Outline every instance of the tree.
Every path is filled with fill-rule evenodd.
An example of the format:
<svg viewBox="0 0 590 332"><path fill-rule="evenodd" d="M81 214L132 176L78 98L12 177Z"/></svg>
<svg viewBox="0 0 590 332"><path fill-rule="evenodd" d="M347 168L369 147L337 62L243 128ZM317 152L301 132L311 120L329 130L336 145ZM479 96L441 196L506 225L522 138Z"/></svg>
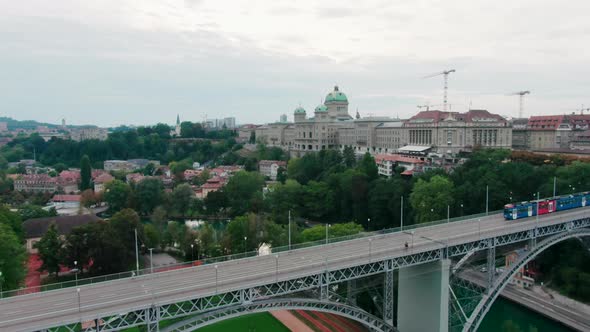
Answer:
<svg viewBox="0 0 590 332"><path fill-rule="evenodd" d="M21 242L24 237L24 232L22 226L22 218L16 213L10 211L8 207L4 205L0 205L0 224L3 224L9 227L14 233Z"/></svg>
<svg viewBox="0 0 590 332"><path fill-rule="evenodd" d="M256 140L256 138L255 131L251 131L249 139L249 143L251 144L255 144Z"/></svg>
<svg viewBox="0 0 590 332"><path fill-rule="evenodd" d="M58 275L60 268L60 264L62 260L61 252L62 253L63 242L60 238L58 233L56 224L52 222L49 226L47 232L43 236L33 247L38 249L40 259L42 260L42 264L39 270L40 272L45 271Z"/></svg>
<svg viewBox="0 0 590 332"><path fill-rule="evenodd" d="M227 195L232 215L242 215L248 212L256 212L262 208L262 188L265 182L263 176L256 172L250 172L240 171L230 178L228 183L223 190Z"/></svg>
<svg viewBox="0 0 590 332"><path fill-rule="evenodd" d="M191 198L195 195L190 185L185 183L178 186L173 190L172 195L172 203L173 209L183 217L185 216L188 211L191 202Z"/></svg>
<svg viewBox="0 0 590 332"><path fill-rule="evenodd" d="M0 223L0 271L2 271L2 276L0 282L2 282L3 290L14 289L18 288L24 278L26 273L25 269L26 253L24 247L17 236L8 224Z"/></svg>
<svg viewBox="0 0 590 332"><path fill-rule="evenodd" d="M328 237L331 238L354 235L362 232L363 230L362 226L353 222L341 224L336 224L329 226L328 233ZM326 225L319 225L303 230L301 234L304 242L309 242L323 240L326 238Z"/></svg>
<svg viewBox="0 0 590 332"><path fill-rule="evenodd" d="M89 158L88 155L84 155L81 160L80 165L80 173L81 179L80 186L80 190L83 191L87 189L91 189L92 188L91 167L91 163Z"/></svg>
<svg viewBox="0 0 590 332"><path fill-rule="evenodd" d="M161 233L165 230L167 222L167 214L166 209L162 206L160 205L155 208L151 216L151 220L156 229Z"/></svg>
<svg viewBox="0 0 590 332"><path fill-rule="evenodd" d="M139 182L137 186L135 191L139 204L139 209L140 213L145 214L150 214L156 206L158 206L162 202L164 194L164 188L162 182L159 178L145 178Z"/></svg>
<svg viewBox="0 0 590 332"><path fill-rule="evenodd" d="M68 169L67 165L66 165L63 163L58 163L53 166L53 167L58 174L62 172L63 171Z"/></svg>
<svg viewBox="0 0 590 332"><path fill-rule="evenodd" d="M378 168L373 157L367 152L366 152L361 160L358 165L358 169L368 177L370 181L376 179L378 176Z"/></svg>
<svg viewBox="0 0 590 332"><path fill-rule="evenodd" d="M157 248L160 244L160 233L156 227L152 224L147 224L144 228L145 242L145 246L148 248Z"/></svg>
<svg viewBox="0 0 590 332"><path fill-rule="evenodd" d="M90 237L94 235L88 231L87 227L83 226L79 226L72 229L70 233L66 237L62 252L63 263L70 267L76 267L82 270L84 266L90 262Z"/></svg>
<svg viewBox="0 0 590 332"><path fill-rule="evenodd" d="M109 182L105 185L104 198L108 205L111 212L116 212L128 206L131 193L131 189L129 185L119 180L114 180Z"/></svg>
<svg viewBox="0 0 590 332"><path fill-rule="evenodd" d="M92 189L86 189L81 193L80 204L85 207L88 208L93 205L95 205L98 201L97 196Z"/></svg>
<svg viewBox="0 0 590 332"><path fill-rule="evenodd" d="M354 167L356 163L356 159L354 151L351 146L345 146L343 152L343 157L344 163L346 167L350 168Z"/></svg>
<svg viewBox="0 0 590 332"><path fill-rule="evenodd" d="M454 186L452 181L445 177L438 175L436 175L428 181L421 179L416 183L410 196L410 203L416 214L416 222L421 223L433 221L445 218L447 213L447 206L452 205L453 201Z"/></svg>
<svg viewBox="0 0 590 332"><path fill-rule="evenodd" d="M137 230L138 241L142 241L145 238L143 232L143 226L137 213L131 209L123 209L112 216L109 222L109 227L117 234L116 237L126 249L120 253L120 257L125 261L132 261L135 256L135 231Z"/></svg>
<svg viewBox="0 0 590 332"><path fill-rule="evenodd" d="M208 214L216 214L225 209L229 206L229 202L227 194L224 190L219 190L208 193L204 200L205 207Z"/></svg>

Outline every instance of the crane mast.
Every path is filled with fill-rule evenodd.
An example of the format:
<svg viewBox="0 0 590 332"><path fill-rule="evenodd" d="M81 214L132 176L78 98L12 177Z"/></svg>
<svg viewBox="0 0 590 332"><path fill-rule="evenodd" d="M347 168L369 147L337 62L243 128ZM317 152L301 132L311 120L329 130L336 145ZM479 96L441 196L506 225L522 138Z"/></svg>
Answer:
<svg viewBox="0 0 590 332"><path fill-rule="evenodd" d="M451 72L452 73L457 71L454 69L449 69L451 70L446 70L442 72L434 74L425 77L423 78L428 78L437 76L442 75L444 76L444 93L443 106L443 110L446 111L447 109L447 105L448 99L447 101L448 85L448 76Z"/></svg>

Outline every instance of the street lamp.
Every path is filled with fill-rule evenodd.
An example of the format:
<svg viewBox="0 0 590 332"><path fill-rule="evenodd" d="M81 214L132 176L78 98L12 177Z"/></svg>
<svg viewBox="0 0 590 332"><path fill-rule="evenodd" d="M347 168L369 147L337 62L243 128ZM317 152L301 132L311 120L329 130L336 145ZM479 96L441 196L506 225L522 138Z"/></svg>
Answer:
<svg viewBox="0 0 590 332"><path fill-rule="evenodd" d="M462 203L460 204L461 210L461 216L463 216L463 210L464 204Z"/></svg>
<svg viewBox="0 0 590 332"><path fill-rule="evenodd" d="M75 277L76 287L78 284L78 280L77 276L78 272L77 264L77 260L74 261L75 268L74 269L75 273Z"/></svg>
<svg viewBox="0 0 590 332"><path fill-rule="evenodd" d="M200 260L201 243L201 240L200 239L196 239L197 247L198 245L197 250L197 260Z"/></svg>
<svg viewBox="0 0 590 332"><path fill-rule="evenodd" d="M213 266L215 267L215 294L219 293L218 292L218 265Z"/></svg>
<svg viewBox="0 0 590 332"><path fill-rule="evenodd" d="M330 226L331 228L331 224L326 224L325 229L326 233L325 244L327 245L329 241L329 232L328 230Z"/></svg>
<svg viewBox="0 0 590 332"><path fill-rule="evenodd" d="M79 309L78 307L79 310L78 310L80 314L81 308L80 293L80 288L77 288L78 305Z"/></svg>
<svg viewBox="0 0 590 332"><path fill-rule="evenodd" d="M247 238L247 236L245 236L244 239L244 253L246 257L247 248L246 250L247 246L247 242L246 244Z"/></svg>
<svg viewBox="0 0 590 332"><path fill-rule="evenodd" d="M191 261L194 261L194 249L193 251L194 247L194 244L189 245L191 246Z"/></svg>
<svg viewBox="0 0 590 332"><path fill-rule="evenodd" d="M275 255L276 265L275 282L278 282L278 276L279 260L279 256L277 255Z"/></svg>
<svg viewBox="0 0 590 332"><path fill-rule="evenodd" d="M150 273L154 274L153 273L153 249L155 248L150 248L148 249L150 252Z"/></svg>
<svg viewBox="0 0 590 332"><path fill-rule="evenodd" d="M366 219L368 220L367 223L367 230L370 231L370 223L371 219L370 218Z"/></svg>
<svg viewBox="0 0 590 332"><path fill-rule="evenodd" d="M2 286L3 282L2 271L0 271L0 300L3 296Z"/></svg>

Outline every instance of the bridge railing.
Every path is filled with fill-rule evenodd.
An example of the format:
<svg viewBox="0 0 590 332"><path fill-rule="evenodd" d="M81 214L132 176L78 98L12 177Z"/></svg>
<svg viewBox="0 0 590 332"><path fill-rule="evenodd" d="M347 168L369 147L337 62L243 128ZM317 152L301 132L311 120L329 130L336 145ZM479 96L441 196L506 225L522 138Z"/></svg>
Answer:
<svg viewBox="0 0 590 332"><path fill-rule="evenodd" d="M193 261L171 264L170 265L123 272L112 274L62 282L49 284L6 291L0 293L0 299L3 298L31 294L41 292L92 284L117 280L119 279L128 278L138 275L143 275L199 266L202 265L218 263L233 260L248 258L258 256L258 251L249 251L249 252L206 258ZM479 214L443 219L426 223L404 225L403 231L410 231L420 228L429 227L451 222L455 222L483 217L496 214L502 212L502 210L497 210ZM378 235L395 233L403 230L399 227L359 233L353 235L337 237L328 237L327 243L330 244ZM326 239L316 241L300 243L272 248L272 253L278 253L287 251L312 247L326 245Z"/></svg>

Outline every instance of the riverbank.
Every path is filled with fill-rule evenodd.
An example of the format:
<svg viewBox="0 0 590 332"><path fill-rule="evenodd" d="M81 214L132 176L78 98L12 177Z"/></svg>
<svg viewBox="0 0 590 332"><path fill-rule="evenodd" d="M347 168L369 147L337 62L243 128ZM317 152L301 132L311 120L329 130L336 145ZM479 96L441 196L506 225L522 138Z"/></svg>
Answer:
<svg viewBox="0 0 590 332"><path fill-rule="evenodd" d="M553 291L535 285L531 290L527 290L511 285L507 285L502 292L501 296L509 300L555 321L575 331L590 331L590 306L584 304L565 297ZM484 275L476 272L470 272L461 276L468 280L482 286L485 284Z"/></svg>

